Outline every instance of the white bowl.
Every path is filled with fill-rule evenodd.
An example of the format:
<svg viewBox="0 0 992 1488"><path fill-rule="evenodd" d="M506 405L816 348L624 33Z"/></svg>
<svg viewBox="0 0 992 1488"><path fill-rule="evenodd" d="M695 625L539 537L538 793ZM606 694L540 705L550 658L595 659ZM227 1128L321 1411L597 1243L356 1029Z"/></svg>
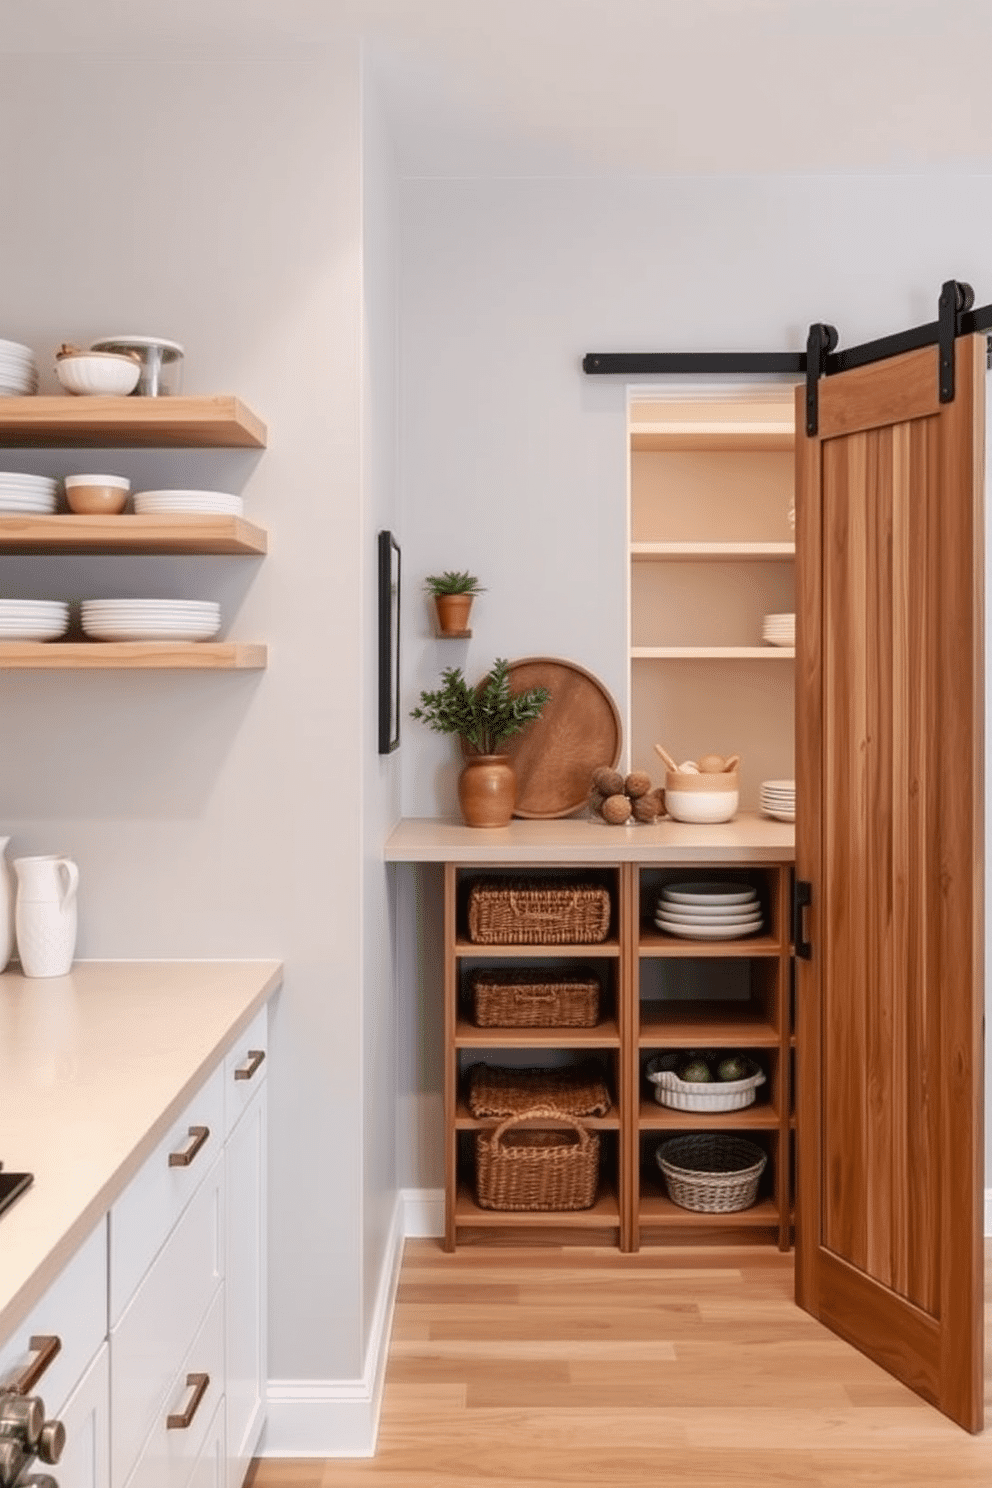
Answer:
<svg viewBox="0 0 992 1488"><path fill-rule="evenodd" d="M665 806L670 816L679 821L690 823L716 823L730 821L737 812L739 803L739 790L717 791L713 790L689 792L665 789Z"/></svg>
<svg viewBox="0 0 992 1488"><path fill-rule="evenodd" d="M140 364L131 358L123 355L89 352L60 356L56 362L56 372L59 382L67 392L78 395L122 396L132 393L138 383L142 370Z"/></svg>

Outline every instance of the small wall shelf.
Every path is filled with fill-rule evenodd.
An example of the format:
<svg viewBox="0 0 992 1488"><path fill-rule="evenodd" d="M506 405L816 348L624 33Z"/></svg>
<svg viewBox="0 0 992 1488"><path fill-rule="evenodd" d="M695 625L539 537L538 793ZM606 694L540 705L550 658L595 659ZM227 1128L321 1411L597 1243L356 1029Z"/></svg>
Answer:
<svg viewBox="0 0 992 1488"><path fill-rule="evenodd" d="M144 670L263 670L267 663L267 650L264 645L223 642L1 642L0 647L0 670L105 670L109 669Z"/></svg>
<svg viewBox="0 0 992 1488"><path fill-rule="evenodd" d="M25 517L0 513L0 553L29 555L98 553L115 554L233 554L264 555L268 549L265 530L237 516L185 514L99 516L64 514Z"/></svg>
<svg viewBox="0 0 992 1488"><path fill-rule="evenodd" d="M235 396L171 397L97 397L64 395L0 398L0 447L126 447L183 448L216 447L265 448L267 440L267 426Z"/></svg>

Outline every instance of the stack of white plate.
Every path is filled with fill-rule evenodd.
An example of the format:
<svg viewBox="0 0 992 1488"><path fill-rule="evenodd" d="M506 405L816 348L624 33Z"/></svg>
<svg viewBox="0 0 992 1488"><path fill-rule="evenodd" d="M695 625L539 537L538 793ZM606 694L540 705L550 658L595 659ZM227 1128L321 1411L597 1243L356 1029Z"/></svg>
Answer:
<svg viewBox="0 0 992 1488"><path fill-rule="evenodd" d="M38 372L33 353L29 347L13 341L0 339L0 396L21 396L36 394L38 386Z"/></svg>
<svg viewBox="0 0 992 1488"><path fill-rule="evenodd" d="M62 601L46 601L2 599L0 603L0 641L49 641L63 635L68 627L69 605Z"/></svg>
<svg viewBox="0 0 992 1488"><path fill-rule="evenodd" d="M82 629L90 638L111 641L198 641L212 639L220 629L220 606L213 602L142 599L83 600L81 607Z"/></svg>
<svg viewBox="0 0 992 1488"><path fill-rule="evenodd" d="M768 644L784 647L793 647L795 643L795 613L789 614L771 614L764 616L762 635L763 641Z"/></svg>
<svg viewBox="0 0 992 1488"><path fill-rule="evenodd" d="M29 474L0 472L0 513L17 514L46 514L55 512L59 482L55 479Z"/></svg>
<svg viewBox="0 0 992 1488"><path fill-rule="evenodd" d="M243 515L243 502L240 496L223 492L188 490L162 490L135 493L134 498L134 507L136 514L154 515L167 513Z"/></svg>
<svg viewBox="0 0 992 1488"><path fill-rule="evenodd" d="M757 890L744 884L731 881L673 883L662 890L656 907L655 924L666 933L691 939L706 940L731 940L755 934L762 928L763 917Z"/></svg>
<svg viewBox="0 0 992 1488"><path fill-rule="evenodd" d="M795 780L773 780L762 782L760 789L760 808L766 814L779 820L795 822Z"/></svg>

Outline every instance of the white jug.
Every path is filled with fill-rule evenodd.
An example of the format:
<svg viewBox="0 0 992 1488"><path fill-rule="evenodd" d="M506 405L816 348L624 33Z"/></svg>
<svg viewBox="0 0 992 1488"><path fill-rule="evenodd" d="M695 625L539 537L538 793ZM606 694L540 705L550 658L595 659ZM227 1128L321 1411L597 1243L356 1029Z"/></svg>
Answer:
<svg viewBox="0 0 992 1488"><path fill-rule="evenodd" d="M11 872L5 854L10 841L9 837L0 837L0 973L6 968L14 949L14 890Z"/></svg>
<svg viewBox="0 0 992 1488"><path fill-rule="evenodd" d="M23 973L30 977L64 976L71 969L77 933L77 911L76 894L79 878L77 865L67 858L58 856L39 856L14 859L18 882L15 910L16 941Z"/></svg>

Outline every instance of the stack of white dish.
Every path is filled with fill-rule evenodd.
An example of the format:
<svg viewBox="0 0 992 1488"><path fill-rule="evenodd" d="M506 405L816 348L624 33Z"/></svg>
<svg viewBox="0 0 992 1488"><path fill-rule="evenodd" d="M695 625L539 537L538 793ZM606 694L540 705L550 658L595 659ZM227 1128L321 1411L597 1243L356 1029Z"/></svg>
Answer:
<svg viewBox="0 0 992 1488"><path fill-rule="evenodd" d="M771 614L764 616L763 623L762 638L765 643L782 647L795 647L795 613L788 614Z"/></svg>
<svg viewBox="0 0 992 1488"><path fill-rule="evenodd" d="M0 513L27 515L32 514L49 514L55 512L59 482L54 478L11 472L0 472Z"/></svg>
<svg viewBox="0 0 992 1488"><path fill-rule="evenodd" d="M795 822L795 780L774 780L762 782L760 789L760 807L764 813L779 820Z"/></svg>
<svg viewBox="0 0 992 1488"><path fill-rule="evenodd" d="M754 934L762 928L763 917L757 890L751 886L731 881L677 883L665 887L659 896L655 917L656 926L668 934L699 940L731 940Z"/></svg>
<svg viewBox="0 0 992 1488"><path fill-rule="evenodd" d="M38 372L33 353L29 347L13 341L0 339L0 396L21 396L36 394L38 386Z"/></svg>
<svg viewBox="0 0 992 1488"><path fill-rule="evenodd" d="M4 599L0 602L0 641L49 641L63 635L68 627L69 605L62 601L51 601Z"/></svg>
<svg viewBox="0 0 992 1488"><path fill-rule="evenodd" d="M243 515L243 501L240 496L223 492L188 490L162 490L136 493L134 497L134 507L136 514L155 515L167 513Z"/></svg>
<svg viewBox="0 0 992 1488"><path fill-rule="evenodd" d="M111 641L201 641L213 638L220 628L220 606L213 602L143 599L107 599L83 601L81 607L82 628L89 638Z"/></svg>

